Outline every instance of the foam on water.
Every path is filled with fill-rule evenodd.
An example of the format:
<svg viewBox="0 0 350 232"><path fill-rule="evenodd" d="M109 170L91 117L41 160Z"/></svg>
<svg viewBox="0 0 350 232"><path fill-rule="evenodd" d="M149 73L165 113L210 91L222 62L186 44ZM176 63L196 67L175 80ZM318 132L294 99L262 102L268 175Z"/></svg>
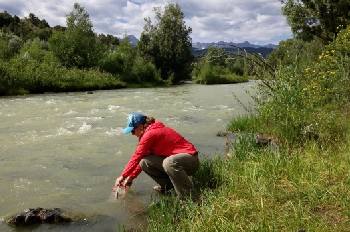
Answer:
<svg viewBox="0 0 350 232"><path fill-rule="evenodd" d="M91 109L90 112L91 114L95 114L99 112L101 110L97 109Z"/></svg>
<svg viewBox="0 0 350 232"><path fill-rule="evenodd" d="M90 129L91 131L92 125L88 124L85 122L84 122L82 126L79 128L78 133L80 134L84 134L88 132Z"/></svg>
<svg viewBox="0 0 350 232"><path fill-rule="evenodd" d="M111 137L114 136L118 136L122 134L122 128L120 127L116 128L110 128L110 130L106 131L105 134Z"/></svg>
<svg viewBox="0 0 350 232"><path fill-rule="evenodd" d="M216 105L218 106L214 106L213 109L225 109L225 110L229 108L227 105Z"/></svg>
<svg viewBox="0 0 350 232"><path fill-rule="evenodd" d="M117 105L108 105L108 110L112 112L116 112L114 111L121 108L121 106Z"/></svg>
<svg viewBox="0 0 350 232"><path fill-rule="evenodd" d="M65 115L68 115L76 114L78 112L71 110L69 110L69 111L63 114L63 115L67 116Z"/></svg>
<svg viewBox="0 0 350 232"><path fill-rule="evenodd" d="M57 135L56 133L57 136L68 135L72 135L73 133L73 132L65 128L61 127L57 129Z"/></svg>
<svg viewBox="0 0 350 232"><path fill-rule="evenodd" d="M51 100L47 100L45 103L49 105L53 104L57 104L56 103L54 99L49 99Z"/></svg>
<svg viewBox="0 0 350 232"><path fill-rule="evenodd" d="M103 117L75 117L75 119L77 119L81 121L88 121L89 120L94 121L98 121L103 119Z"/></svg>

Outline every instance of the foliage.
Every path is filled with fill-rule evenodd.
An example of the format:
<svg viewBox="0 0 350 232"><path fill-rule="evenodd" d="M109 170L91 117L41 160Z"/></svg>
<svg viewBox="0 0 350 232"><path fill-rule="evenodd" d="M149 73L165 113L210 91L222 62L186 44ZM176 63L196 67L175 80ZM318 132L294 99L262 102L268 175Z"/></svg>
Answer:
<svg viewBox="0 0 350 232"><path fill-rule="evenodd" d="M166 6L162 13L159 8L155 9L156 17L156 21L154 25L148 17L138 45L141 55L156 65L157 69L160 70L162 79L172 83L177 83L183 80L190 79L192 56L191 49L192 45L190 35L192 29L186 26L184 20L184 15L178 4L173 4L171 3Z"/></svg>
<svg viewBox="0 0 350 232"><path fill-rule="evenodd" d="M278 65L283 66L288 66L298 64L298 65L309 64L318 58L324 48L324 46L321 40L317 39L307 42L297 39L288 39L280 42L277 48L270 53L268 57L268 61L275 69Z"/></svg>
<svg viewBox="0 0 350 232"><path fill-rule="evenodd" d="M68 91L77 91L101 89L109 89L126 87L124 83L120 81L118 77L95 70L80 70L75 68L69 69L61 66L50 52L39 51L33 48L38 44L34 44L24 55L11 60L8 62L0 61L0 95L9 95L29 93L57 92ZM38 60L35 55L41 53L45 54L44 57Z"/></svg>
<svg viewBox="0 0 350 232"><path fill-rule="evenodd" d="M232 119L229 123L227 127L228 132L229 131L236 132L243 132L254 133L259 131L260 130L259 117L256 115L251 115L247 116L239 116Z"/></svg>
<svg viewBox="0 0 350 232"><path fill-rule="evenodd" d="M19 57L20 56L26 59L30 59L35 60L39 62L41 62L46 61L50 56L50 60L54 60L57 64L58 60L53 56L52 52L48 51L48 46L47 42L43 41L42 41L37 38L33 40L29 40L24 44L19 53Z"/></svg>
<svg viewBox="0 0 350 232"><path fill-rule="evenodd" d="M121 76L125 76L129 73L134 61L134 59L136 55L136 51L130 44L127 40L123 40L114 50L108 51L106 55L101 59L100 64L100 68L105 71L109 72L113 74L120 74Z"/></svg>
<svg viewBox="0 0 350 232"><path fill-rule="evenodd" d="M116 37L114 36L109 34L105 35L103 34L99 34L98 37L97 37L100 42L104 45L111 49L115 48L118 44L119 46L120 40Z"/></svg>
<svg viewBox="0 0 350 232"><path fill-rule="evenodd" d="M212 65L208 63L204 63L204 65L200 67L199 72L198 70L197 76L195 76L193 80L197 83L202 84L222 84L237 83L244 82L248 81L247 77L241 76L239 76L233 73L227 68L221 67L223 66Z"/></svg>
<svg viewBox="0 0 350 232"><path fill-rule="evenodd" d="M315 139L319 141L321 146L336 143L344 138L346 127L345 122L346 114L343 112L350 99L349 77L350 67L350 52L349 48L350 34L350 27L340 33L335 41L326 47L316 61L304 64L297 63L293 66L279 67L274 80L269 82L268 88L262 87L262 93L261 104L259 109L261 118L269 131L291 144L298 142L303 143L310 139Z"/></svg>
<svg viewBox="0 0 350 232"><path fill-rule="evenodd" d="M129 78L133 80L137 83L154 83L152 84L161 85L165 83L163 82L161 78L160 73L157 69L154 64L150 62L139 56L137 56L134 61L133 66L132 66ZM129 79L125 80L125 81L130 83Z"/></svg>
<svg viewBox="0 0 350 232"><path fill-rule="evenodd" d="M12 33L19 37L20 37L24 40L33 39L37 37L42 40L46 40L50 37L52 32L46 20L41 20L31 12L27 18L20 19L19 17L15 16L12 17L8 12L5 11L0 13L0 27L4 32L8 33Z"/></svg>
<svg viewBox="0 0 350 232"><path fill-rule="evenodd" d="M198 62L194 64L192 75L195 82L201 84L215 84L236 83L248 81L244 68L244 61L237 56L231 56L226 53L222 48L209 47L207 52L205 56L201 58Z"/></svg>
<svg viewBox="0 0 350 232"><path fill-rule="evenodd" d="M313 39L315 36L321 39L326 43L333 41L336 37L339 31L350 24L350 2L347 0L340 0L336 1L328 0L317 1L303 0L287 0L282 2L284 3L283 8L283 14L287 16L288 22L294 34L300 39L309 41Z"/></svg>
<svg viewBox="0 0 350 232"><path fill-rule="evenodd" d="M67 15L67 30L63 31L55 31L52 36L49 40L49 47L64 66L68 67L87 68L91 67L96 66L103 53L103 48L95 36L92 29L92 24L89 18L87 11L77 3L75 2L73 10L70 14Z"/></svg>
<svg viewBox="0 0 350 232"><path fill-rule="evenodd" d="M122 80L128 83L141 83L145 82L152 83L160 83L161 81L160 75L158 71L154 65L150 62L139 56L136 49L131 46L127 39L125 39L114 49L107 52L105 56L101 59L99 65L101 70L108 72L112 74L118 74Z"/></svg>
<svg viewBox="0 0 350 232"><path fill-rule="evenodd" d="M23 43L21 39L15 35L11 34L4 33L0 32L0 59L9 59L13 57L19 50L21 48L22 44Z"/></svg>

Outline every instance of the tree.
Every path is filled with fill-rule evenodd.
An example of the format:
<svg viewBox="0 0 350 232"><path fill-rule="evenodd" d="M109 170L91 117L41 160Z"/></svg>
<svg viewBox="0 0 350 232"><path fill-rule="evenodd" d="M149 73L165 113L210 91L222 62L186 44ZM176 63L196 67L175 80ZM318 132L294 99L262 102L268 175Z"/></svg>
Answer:
<svg viewBox="0 0 350 232"><path fill-rule="evenodd" d="M114 48L118 45L119 45L120 42L118 38L114 36L109 34L105 35L106 34L99 34L98 36L98 40L103 44L109 48Z"/></svg>
<svg viewBox="0 0 350 232"><path fill-rule="evenodd" d="M287 18L288 22L297 38L307 41L311 40L315 37L322 39L326 44L334 40L340 30L346 27L350 22L350 0L286 0L282 1L283 5L282 9L283 13Z"/></svg>
<svg viewBox="0 0 350 232"><path fill-rule="evenodd" d="M155 24L152 24L150 18L145 19L145 25L138 46L140 52L146 59L150 59L156 66L160 70L162 79L167 80L172 83L177 83L183 80L190 78L191 70L191 64L193 57L191 52L192 42L190 35L192 29L186 26L184 20L184 15L179 5L171 3L166 6L162 13L160 8L155 8L156 20Z"/></svg>
<svg viewBox="0 0 350 232"><path fill-rule="evenodd" d="M89 18L87 11L77 3L75 3L73 10L70 14L67 15L67 29L64 31L60 30L56 30L53 34L49 41L49 47L64 66L69 67L87 68L95 66L100 58L102 57L103 51L101 44L98 41L93 31L93 26Z"/></svg>
<svg viewBox="0 0 350 232"><path fill-rule="evenodd" d="M0 29L1 27L5 27L9 25L10 25L10 24L13 20L12 16L6 11L2 12L0 12Z"/></svg>

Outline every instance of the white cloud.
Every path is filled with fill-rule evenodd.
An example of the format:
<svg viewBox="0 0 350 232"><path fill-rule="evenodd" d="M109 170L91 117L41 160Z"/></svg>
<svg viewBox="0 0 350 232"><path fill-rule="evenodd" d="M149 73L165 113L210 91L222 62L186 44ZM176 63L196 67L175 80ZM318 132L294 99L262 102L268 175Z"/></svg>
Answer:
<svg viewBox="0 0 350 232"><path fill-rule="evenodd" d="M193 42L203 42L226 41L240 42L248 40L253 43L263 44L266 43L277 43L282 39L290 37L291 35L290 29L281 13L281 2L274 0L177 0L172 0L180 5L185 15L186 24L192 28L192 33L191 35ZM153 7L163 6L170 0L82 0L78 2L87 9L94 26L96 33L106 33L121 36L125 34L133 34L138 38L142 31L145 17L154 17ZM21 17L28 16L29 13L33 13L40 18L46 20L51 26L60 25L65 25L66 15L73 9L73 2L68 0L51 0L47 1L35 0L0 0L0 11L6 10Z"/></svg>

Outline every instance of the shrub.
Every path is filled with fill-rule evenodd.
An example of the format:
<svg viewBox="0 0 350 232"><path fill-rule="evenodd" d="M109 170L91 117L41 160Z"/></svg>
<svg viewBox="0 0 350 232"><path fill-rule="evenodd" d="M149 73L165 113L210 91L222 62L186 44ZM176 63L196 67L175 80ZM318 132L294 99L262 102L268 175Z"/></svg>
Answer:
<svg viewBox="0 0 350 232"><path fill-rule="evenodd" d="M131 72L132 79L133 79L139 83L156 83L154 84L160 83L158 84L163 83L162 79L161 78L159 70L156 69L155 65L148 61L147 61L140 57L136 57L136 58L132 67Z"/></svg>
<svg viewBox="0 0 350 232"><path fill-rule="evenodd" d="M17 57L19 58L13 59L9 62L0 62L0 95L7 95L23 93L39 93L48 92L75 91L118 88L125 87L125 85L118 77L95 70L80 70L75 68L69 69L63 67L53 62L41 62L24 57Z"/></svg>
<svg viewBox="0 0 350 232"><path fill-rule="evenodd" d="M347 126L346 124L344 110L350 99L350 84L349 80L350 66L350 60L349 56L350 52L350 26L347 29L340 33L336 40L325 48L316 61L284 67L279 67L274 81L269 82L270 87L262 89L262 93L266 97L260 104L259 111L262 119L267 128L289 143L300 142L302 143L310 139L317 139L322 144L331 144L344 138Z"/></svg>
<svg viewBox="0 0 350 232"><path fill-rule="evenodd" d="M211 65L210 63L206 62L200 67L199 71L198 72L196 68L197 76L195 76L193 80L197 83L202 84L223 84L236 83L248 81L247 77L241 76L235 75L237 74L232 73L226 68L221 66L215 65Z"/></svg>

